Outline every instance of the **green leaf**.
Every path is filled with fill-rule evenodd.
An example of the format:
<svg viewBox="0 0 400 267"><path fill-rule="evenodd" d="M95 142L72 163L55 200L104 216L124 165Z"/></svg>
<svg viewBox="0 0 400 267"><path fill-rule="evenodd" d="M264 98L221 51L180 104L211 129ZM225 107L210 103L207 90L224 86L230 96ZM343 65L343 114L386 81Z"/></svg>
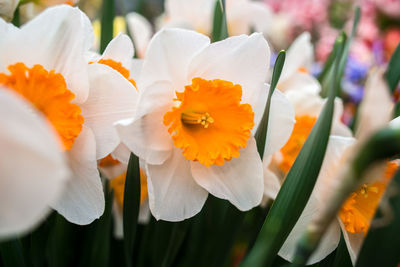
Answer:
<svg viewBox="0 0 400 267"><path fill-rule="evenodd" d="M283 49L279 53L275 62L270 88L269 92L268 97L264 111L263 116L257 129L255 136L257 147L258 152L261 158L263 158L267 133L269 117L269 111L270 109L272 96L278 82L284 65L286 53Z"/></svg>
<svg viewBox="0 0 400 267"><path fill-rule="evenodd" d="M387 80L391 92L394 92L399 82L400 78L400 44L399 44L396 49L389 62L389 63L385 76Z"/></svg>
<svg viewBox="0 0 400 267"><path fill-rule="evenodd" d="M253 248L240 266L244 267L265 266L270 266L273 262L276 255L294 226L305 206L312 191L321 167L325 153L329 138L334 108L334 100L339 84L339 79L335 79L331 86L329 93L329 97L319 117L287 176L266 218L263 226L255 243ZM335 76L337 77L339 65L339 61L341 57L344 43L343 38L339 38L334 46L338 46L337 50L335 66Z"/></svg>
<svg viewBox="0 0 400 267"><path fill-rule="evenodd" d="M215 3L213 22L212 37L212 41L215 42L220 41L227 38L229 36L228 32L226 19L225 4L225 0L216 0L216 5Z"/></svg>
<svg viewBox="0 0 400 267"><path fill-rule="evenodd" d="M101 25L100 46L100 52L103 53L108 44L113 38L113 24L115 15L115 11L114 0L103 0L101 14Z"/></svg>
<svg viewBox="0 0 400 267"><path fill-rule="evenodd" d="M137 156L131 153L128 165L125 183L124 193L123 212L123 221L124 243L125 256L126 260L128 266L132 266L132 257L137 225L140 206L141 191L140 176L140 171L139 160Z"/></svg>
<svg viewBox="0 0 400 267"><path fill-rule="evenodd" d="M329 88L329 84L333 82L334 77L334 73L333 69L334 67L335 56L337 52L334 47L327 60L324 66L323 70L318 78L318 79L322 86L321 95L323 97L327 97L328 93L327 89ZM354 38L361 15L360 8L356 7L351 35L347 39L345 35L343 36L345 43L342 55L340 61L338 73L335 78L339 78L341 79L344 73L347 61L349 47L350 47L352 39ZM338 93L339 96L339 90Z"/></svg>
<svg viewBox="0 0 400 267"><path fill-rule="evenodd" d="M1 262L4 267L22 267L26 266L24 259L24 257L21 244L19 240L17 239L13 239L15 240L6 241L0 244L0 252L1 258L0 264Z"/></svg>
<svg viewBox="0 0 400 267"><path fill-rule="evenodd" d="M341 236L340 241L336 250L334 261L332 265L332 267L351 267L353 266L347 247L346 243L344 239L343 233L341 233Z"/></svg>
<svg viewBox="0 0 400 267"><path fill-rule="evenodd" d="M188 229L190 225L188 220L184 220L184 221L176 223L173 223L171 236L169 240L167 249L161 266L164 267L172 266L172 264L178 253L178 252L182 245Z"/></svg>
<svg viewBox="0 0 400 267"><path fill-rule="evenodd" d="M381 203L380 208L376 214L375 213L374 222L379 220L384 223L379 227L371 227L362 246L356 263L356 267L361 266L398 266L400 259L399 249L400 245L400 196L399 192L400 186L400 172L398 171L389 186Z"/></svg>
<svg viewBox="0 0 400 267"><path fill-rule="evenodd" d="M109 265L110 255L110 247L112 231L112 217L113 191L109 189L108 182L106 182L105 191L105 209L104 213L96 223L95 228L94 234L92 236L91 251L89 266L105 267Z"/></svg>

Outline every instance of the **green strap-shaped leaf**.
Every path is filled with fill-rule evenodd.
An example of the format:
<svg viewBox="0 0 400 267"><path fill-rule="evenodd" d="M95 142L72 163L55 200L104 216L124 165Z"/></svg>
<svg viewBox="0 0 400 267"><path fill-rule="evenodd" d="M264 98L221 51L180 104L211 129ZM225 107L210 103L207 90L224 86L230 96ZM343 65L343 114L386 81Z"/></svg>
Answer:
<svg viewBox="0 0 400 267"><path fill-rule="evenodd" d="M329 93L329 97L317 121L294 163L287 176L268 214L252 250L244 260L240 266L245 267L270 266L273 262L276 255L294 226L305 206L310 196L319 173L325 153L329 138L334 108L334 100L339 84L339 76L331 86ZM343 35L336 40L337 51L335 66L335 76L337 76L339 64L343 49Z"/></svg>
<svg viewBox="0 0 400 267"><path fill-rule="evenodd" d="M137 156L131 153L128 165L125 183L124 193L123 212L123 222L124 242L124 246L126 262L128 266L132 266L132 257L137 225L138 218L140 206L141 191L140 176L140 171L139 160Z"/></svg>
<svg viewBox="0 0 400 267"><path fill-rule="evenodd" d="M188 229L190 224L188 220L184 220L184 221L176 223L173 224L172 228L172 232L169 241L167 249L162 262L162 267L167 267L172 265L176 256L177 256L178 252L182 245Z"/></svg>
<svg viewBox="0 0 400 267"><path fill-rule="evenodd" d="M108 182L107 181L105 188L105 210L103 215L99 219L96 223L94 232L92 236L91 248L91 252L89 265L94 266L101 267L105 267L109 265L110 257L110 247L112 231L112 217L113 191L109 191Z"/></svg>
<svg viewBox="0 0 400 267"><path fill-rule="evenodd" d="M272 96L278 82L284 65L286 53L283 49L279 53L275 62L270 88L269 92L268 97L264 111L263 116L257 129L255 136L257 147L258 152L261 158L263 158L265 146L269 118L269 114L271 103Z"/></svg>
<svg viewBox="0 0 400 267"><path fill-rule="evenodd" d="M390 60L385 76L389 86L391 92L394 92L399 82L400 78L400 44L399 44L396 49Z"/></svg>
<svg viewBox="0 0 400 267"><path fill-rule="evenodd" d="M15 240L6 241L0 244L0 263L2 263L2 266L7 267L22 267L26 266L24 259L24 257L21 244L19 240L17 239L13 239Z"/></svg>
<svg viewBox="0 0 400 267"><path fill-rule="evenodd" d="M220 41L227 38L229 36L228 32L226 19L225 4L225 0L216 0L216 5L215 3L213 22L212 37L212 41L215 42Z"/></svg>
<svg viewBox="0 0 400 267"><path fill-rule="evenodd" d="M108 44L113 38L113 25L115 14L115 7L114 0L103 0L101 14L101 25L100 46L100 52L103 53Z"/></svg>
<svg viewBox="0 0 400 267"><path fill-rule="evenodd" d="M399 251L400 245L400 172L397 172L393 180L390 184L385 194L384 201L380 204L381 209L375 214L374 221L380 220L384 224L380 227L374 227L372 226L365 239L356 263L356 267L361 266L397 266L400 262L400 255Z"/></svg>
<svg viewBox="0 0 400 267"><path fill-rule="evenodd" d="M328 95L329 84L333 83L334 75L333 70L336 52L334 48L325 63L323 70L318 78L322 86L321 95L323 97L327 97ZM356 7L351 35L343 41L345 41L344 48L340 62L338 73L338 77L342 77L344 73L348 55L348 51L350 47L351 42L354 37L356 33L357 27L360 20L361 15L360 8ZM339 95L339 90L338 93Z"/></svg>
<svg viewBox="0 0 400 267"><path fill-rule="evenodd" d="M332 265L330 266L335 267L351 267L353 266L351 260L343 234L341 232L341 236L340 241L336 250L334 261Z"/></svg>

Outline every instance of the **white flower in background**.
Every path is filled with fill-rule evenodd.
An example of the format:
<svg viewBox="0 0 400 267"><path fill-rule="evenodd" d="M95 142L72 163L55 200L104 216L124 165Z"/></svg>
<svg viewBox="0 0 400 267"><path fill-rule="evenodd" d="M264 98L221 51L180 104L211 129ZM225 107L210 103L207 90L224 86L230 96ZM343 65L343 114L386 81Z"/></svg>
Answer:
<svg viewBox="0 0 400 267"><path fill-rule="evenodd" d="M153 35L153 31L152 26L148 20L144 17L137 13L133 12L126 15L126 21L130 35L133 39L136 50L135 50L138 58L144 58L147 47L150 40Z"/></svg>
<svg viewBox="0 0 400 267"><path fill-rule="evenodd" d="M313 46L311 42L311 37L308 32L304 32L296 38L287 51L285 63L282 72L277 88L284 92L291 90L296 90L300 89L308 91L317 94L321 91L321 87L319 83L310 73L311 68L314 61L314 52Z"/></svg>
<svg viewBox="0 0 400 267"><path fill-rule="evenodd" d="M53 130L43 118L31 112L32 106L8 88L0 87L0 114L2 118L0 122L0 145L1 149L0 160L0 239L14 236L28 231L42 220L50 211L50 205L57 201L60 197L66 184L69 173L66 160L60 149L60 143L54 135Z"/></svg>
<svg viewBox="0 0 400 267"><path fill-rule="evenodd" d="M53 6L60 5L64 4L72 6L78 4L79 0L36 0L24 4L20 6L19 13L20 11L20 19L22 22L26 22L32 19L47 8Z"/></svg>
<svg viewBox="0 0 400 267"><path fill-rule="evenodd" d="M210 36L212 32L213 17L216 4L216 0L165 0L165 12L159 20L159 28L164 27L178 27L193 30ZM262 2L249 0L226 0L226 11L228 31L231 36L243 34L249 34L253 32L261 32L266 34L269 28L272 24L272 18L273 14L268 6Z"/></svg>
<svg viewBox="0 0 400 267"><path fill-rule="evenodd" d="M68 6L59 6L48 9L19 29L0 21L0 29L4 29L0 43L0 83L8 87L22 96L36 108L32 111L48 120L53 127L62 144L62 150L67 158L71 172L71 176L60 200L51 206L70 221L77 224L88 224L102 215L104 208L104 196L96 161L115 149L119 142L119 138L112 130L114 120L124 119L135 100L135 95L127 89L131 85L126 79L121 78L121 74L102 64L87 64L84 55L91 45L93 34L89 19L79 9Z"/></svg>
<svg viewBox="0 0 400 267"><path fill-rule="evenodd" d="M19 0L0 0L0 18L2 18L7 21L8 21L12 20L13 16L17 6L18 6Z"/></svg>
<svg viewBox="0 0 400 267"><path fill-rule="evenodd" d="M272 154L264 155L264 160L265 171L264 175L265 183L265 195L274 200L286 175L292 166L296 158L307 138L324 106L326 99L323 99L318 95L313 92L308 90L308 86L302 88L300 84L296 89L287 91L285 95L294 108L295 123L293 130L289 132L287 138L285 134L284 143ZM331 135L351 137L353 133L341 122L341 118L343 111L343 106L341 101L338 97L335 101L335 111L333 117L333 121Z"/></svg>
<svg viewBox="0 0 400 267"><path fill-rule="evenodd" d="M121 122L118 128L123 143L145 162L150 208L152 213L156 218L171 221L179 221L193 216L200 211L209 193L229 201L241 210L248 210L260 203L263 193L263 173L261 160L257 152L255 141L252 135L257 127L265 106L268 88L264 83L267 75L270 53L268 45L264 38L259 34L237 36L211 44L209 39L204 35L191 31L175 29L164 29L155 35L149 45L143 67L139 83L140 93L135 119ZM283 114L291 108L287 101L282 103ZM269 143L277 141L270 137Z"/></svg>
<svg viewBox="0 0 400 267"><path fill-rule="evenodd" d="M324 209L326 202L341 182L339 178L340 172L349 162L351 158L368 137L381 128L388 125L391 114L392 101L387 87L383 78L383 73L380 69L370 76L365 87L365 95L360 107L358 118L359 123L356 138L335 136L331 136L328 145L323 164L312 194L303 212L279 253L280 256L290 261L293 257L297 243L304 232L311 219ZM333 222L318 248L311 257L308 264L312 264L321 260L331 253L337 246L340 239L340 231L342 231L351 259L354 264L376 209L388 183L399 165L396 161L387 163L368 171L366 181L358 189L350 195L343 205L338 215L337 220Z"/></svg>

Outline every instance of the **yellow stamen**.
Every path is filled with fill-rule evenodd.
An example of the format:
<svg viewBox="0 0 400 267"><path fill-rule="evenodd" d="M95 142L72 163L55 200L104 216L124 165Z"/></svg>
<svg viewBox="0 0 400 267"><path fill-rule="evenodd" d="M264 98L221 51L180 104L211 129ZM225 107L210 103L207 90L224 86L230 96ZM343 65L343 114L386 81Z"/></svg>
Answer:
<svg viewBox="0 0 400 267"><path fill-rule="evenodd" d="M184 124L201 124L204 128L208 128L209 124L214 122L214 120L210 115L208 112L202 113L200 111L200 113L189 111L187 112L183 112L181 115L181 119Z"/></svg>

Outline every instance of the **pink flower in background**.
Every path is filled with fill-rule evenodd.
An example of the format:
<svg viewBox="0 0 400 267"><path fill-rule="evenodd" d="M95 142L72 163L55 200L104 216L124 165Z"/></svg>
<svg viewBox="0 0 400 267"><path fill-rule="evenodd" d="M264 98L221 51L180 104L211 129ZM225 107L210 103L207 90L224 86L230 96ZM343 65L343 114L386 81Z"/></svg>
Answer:
<svg viewBox="0 0 400 267"><path fill-rule="evenodd" d="M318 29L319 35L320 33L320 38L317 42L315 47L316 51L316 57L317 61L325 61L329 55L331 51L336 38L338 34L338 30L337 30L333 28L328 24L322 24Z"/></svg>
<svg viewBox="0 0 400 267"><path fill-rule="evenodd" d="M271 6L272 9L277 13L285 13L293 17L294 19L295 26L299 26L306 30L311 30L314 25L322 22L327 20L327 16L328 6L330 1L326 0L306 0L302 1L292 0L264 0L264 2Z"/></svg>
<svg viewBox="0 0 400 267"><path fill-rule="evenodd" d="M379 9L387 15L393 17L397 17L397 19L400 15L400 1L398 0L374 0L375 3L377 8Z"/></svg>

